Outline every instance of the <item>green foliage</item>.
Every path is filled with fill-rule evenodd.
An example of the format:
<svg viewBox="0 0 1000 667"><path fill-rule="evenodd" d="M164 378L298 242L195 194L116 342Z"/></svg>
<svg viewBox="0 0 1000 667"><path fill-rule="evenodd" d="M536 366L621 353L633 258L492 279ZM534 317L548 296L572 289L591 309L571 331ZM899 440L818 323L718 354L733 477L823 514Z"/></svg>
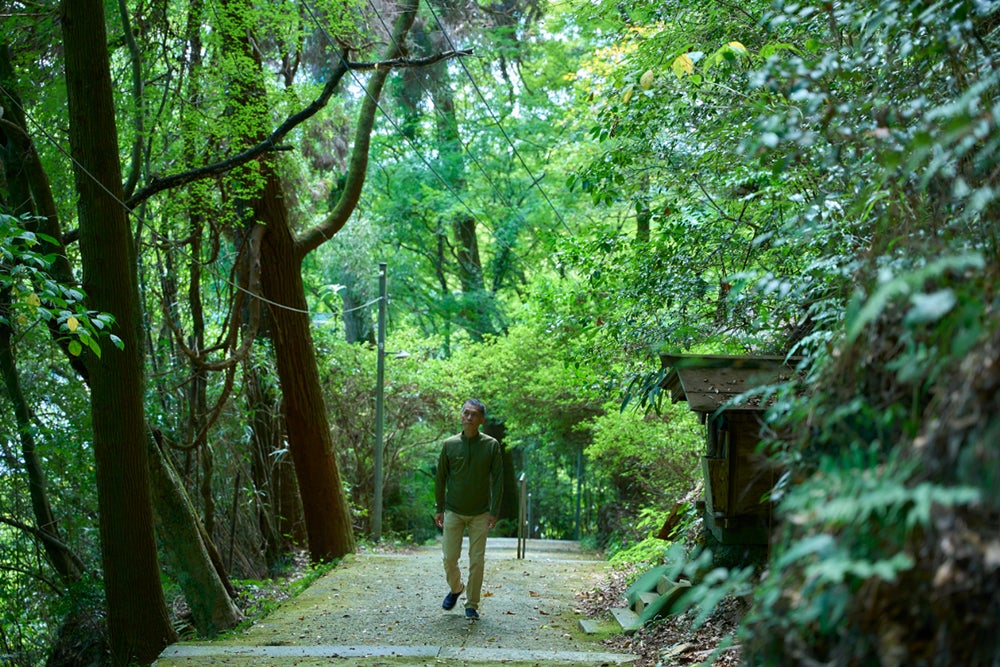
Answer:
<svg viewBox="0 0 1000 667"><path fill-rule="evenodd" d="M703 442L696 416L683 404L672 404L660 414L615 410L613 405L587 425L592 441L586 450L595 476L609 486L615 502L603 509L599 535L616 559L618 549L642 551L656 544L649 541L658 531L673 504L693 487L699 474L698 452ZM627 560L636 557L632 553L622 557Z"/></svg>
<svg viewBox="0 0 1000 667"><path fill-rule="evenodd" d="M11 328L28 328L38 322L55 326L72 356L80 356L85 348L100 358L99 337L106 336L120 349L124 343L111 331L115 320L110 314L87 310L84 304L85 295L78 287L59 283L51 279L49 272L54 257L38 252L43 242L52 247L57 245L55 239L26 230L28 218L19 219L0 213L0 277L0 290L6 294L4 308L0 313L0 322Z"/></svg>
<svg viewBox="0 0 1000 667"><path fill-rule="evenodd" d="M652 506L643 509L633 532L646 535L641 540L628 544L620 544L613 538L606 544L605 549L610 563L615 566L636 565L642 567L662 562L669 544L656 535L668 512L658 510Z"/></svg>
<svg viewBox="0 0 1000 667"><path fill-rule="evenodd" d="M782 650L780 637L813 637L811 650L820 656L845 642L856 644L850 650L859 657L874 649L863 629L868 619L856 615L858 607L865 605L858 597L864 589L872 590L878 581L893 582L914 572L918 556L912 550L911 538L929 530L936 515L944 508L976 505L982 491L971 487L947 487L929 483L912 484L914 465L894 460L879 466L879 454L873 450L868 456L824 460L815 474L803 483L792 487L782 502L781 511L785 521L771 561L772 571L755 592L755 605L746 622L746 640L765 653Z"/></svg>
<svg viewBox="0 0 1000 667"><path fill-rule="evenodd" d="M384 387L383 530L386 535L409 535L421 542L433 535L434 482L433 471L443 438L460 430L458 414L461 403L468 394L461 383L453 381L458 375L454 362L437 356L439 342L402 330L389 338L387 345L398 352L386 355ZM368 345L350 345L322 330L316 335L324 391L338 399L330 402L329 410L339 468L357 521L368 532L373 494L376 371L377 351Z"/></svg>
<svg viewBox="0 0 1000 667"><path fill-rule="evenodd" d="M534 527L546 537L572 537L579 523L622 562L665 560L697 582L686 602L701 623L720 599L749 591L751 568L714 568L720 553L665 554L655 532L672 502L692 488L700 430L685 406L662 406L657 350L802 354L807 381L778 391L769 419L770 451L788 470L774 496L781 501L772 562L755 595L758 607L746 627L745 644L759 662L827 660L846 644L859 660L882 649L859 618L867 598L894 609L914 606L892 588L925 591L938 544L960 542L939 523L969 524L995 478L989 423L979 432L947 420L948 397L996 389L960 364L989 368L984 342L994 329L997 239L998 88L996 2L749 2L737 6L632 0L550 6L542 24L537 3L522 3L469 31L466 13L424 14L409 53L416 57L470 45L486 57L400 70L374 140L370 178L356 220L303 265L340 470L362 533L371 517L375 349L346 343L336 317L357 306L358 322L372 323L376 263L390 258L389 342L386 369L386 533L421 540L431 535L432 471L440 438L457 430L457 406L468 396L482 397L529 481ZM126 51L121 14L112 14L111 41L122 148L133 155L139 184L234 155L315 96L336 60L330 39L367 58L361 4L319 2L305 14L280 3L195 15L198 5L129 6L139 51ZM259 497L242 476L252 409L229 409L241 389L240 361L261 372L263 386L277 392L266 341L234 360L241 314L234 310L241 236L262 171L255 163L225 177L145 201L133 210L150 354L149 420L177 443L177 462L203 515L235 498L253 514ZM93 349L115 323L83 308L81 290L46 280L48 261L20 220L2 216L0 288L11 295L2 317L18 331L19 366L38 412L41 453L68 544L96 563L93 485L82 387L64 378L38 322L54 322L75 355ZM8 16L0 27L24 86L25 104L64 227L72 229L75 205L72 168L54 139L66 120L56 11ZM296 229L324 216L342 188L353 106L363 97L364 74L355 72L339 99L291 135L276 160ZM24 520L24 480L6 465L0 490L5 510ZM37 620L50 610L25 594L31 581L6 572L0 598L30 601ZM20 568L31 549L24 536L1 530L2 555ZM185 449L200 426L193 416L216 402L201 459ZM238 510L237 534L218 537L257 545L251 522ZM227 373L197 375L202 404L186 392L194 369L215 364ZM256 54L224 49L223 39L252 33ZM950 412L975 419L996 411L958 404ZM256 56L274 76L244 80ZM3 461L16 461L14 433L3 433ZM24 627L32 643L45 632L31 620ZM478 248L479 266L462 255Z"/></svg>

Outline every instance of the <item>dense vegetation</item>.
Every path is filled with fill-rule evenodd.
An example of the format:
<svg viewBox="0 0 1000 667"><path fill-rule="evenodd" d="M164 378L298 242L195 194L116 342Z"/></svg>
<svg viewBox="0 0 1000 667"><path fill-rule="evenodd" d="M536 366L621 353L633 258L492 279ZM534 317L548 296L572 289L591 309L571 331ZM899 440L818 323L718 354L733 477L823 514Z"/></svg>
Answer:
<svg viewBox="0 0 1000 667"><path fill-rule="evenodd" d="M148 662L179 633L211 637L240 622L249 590L279 575L304 553L313 564L331 562L373 539L376 487L383 484L382 540L432 539L433 467L440 438L456 430L463 398L481 397L531 495L531 530L542 538L582 538L632 559L663 559L704 576L710 554L650 539L671 507L698 484L701 431L687 408L662 399L658 352L765 354L801 357L802 381L773 388L765 447L783 469L768 563L713 570L688 601L702 620L726 596L752 596L739 636L747 664L995 665L1000 653L1000 504L992 491L1000 480L1000 334L996 285L1000 213L1000 2L644 2L290 2L7 2L0 27L0 418L0 655L10 665ZM379 303L385 304L383 480L375 475ZM388 264L388 300L379 299L379 262Z"/></svg>

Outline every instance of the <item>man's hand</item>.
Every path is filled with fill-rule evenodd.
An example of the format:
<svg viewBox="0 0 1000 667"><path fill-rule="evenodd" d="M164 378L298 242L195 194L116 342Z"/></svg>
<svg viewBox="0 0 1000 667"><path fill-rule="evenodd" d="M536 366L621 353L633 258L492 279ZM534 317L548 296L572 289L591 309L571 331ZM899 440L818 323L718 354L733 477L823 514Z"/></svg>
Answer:
<svg viewBox="0 0 1000 667"><path fill-rule="evenodd" d="M487 529L490 530L494 528L497 522L497 518L492 515L490 515L487 520Z"/></svg>
<svg viewBox="0 0 1000 667"><path fill-rule="evenodd" d="M435 518L434 519L435 523L438 527L443 529L444 515L440 512L435 514Z"/></svg>

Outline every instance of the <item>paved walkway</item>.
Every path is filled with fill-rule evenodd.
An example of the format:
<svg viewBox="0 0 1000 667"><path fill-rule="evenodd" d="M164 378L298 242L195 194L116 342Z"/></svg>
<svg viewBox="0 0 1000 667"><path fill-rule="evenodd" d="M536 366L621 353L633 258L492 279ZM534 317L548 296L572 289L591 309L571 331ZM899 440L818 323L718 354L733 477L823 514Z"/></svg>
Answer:
<svg viewBox="0 0 1000 667"><path fill-rule="evenodd" d="M199 667L203 665L266 665L274 667L324 665L411 667L433 665L611 665L631 663L635 656L612 653L578 628L580 614L575 610L576 594L597 586L608 564L581 550L575 542L528 540L524 559L516 559L516 540L508 538L489 539L480 622L470 623L464 617L463 600L449 613L439 606L446 590L439 546L423 547L407 554L367 554L351 556L294 599L238 635L214 642L183 642L167 647L155 664L159 667Z"/></svg>

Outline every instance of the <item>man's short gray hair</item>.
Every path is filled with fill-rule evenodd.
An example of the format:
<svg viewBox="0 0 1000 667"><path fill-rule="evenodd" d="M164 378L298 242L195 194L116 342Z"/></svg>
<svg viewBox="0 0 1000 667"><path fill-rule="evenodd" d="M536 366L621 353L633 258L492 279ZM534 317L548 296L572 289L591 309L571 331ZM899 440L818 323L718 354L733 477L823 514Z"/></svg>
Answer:
<svg viewBox="0 0 1000 667"><path fill-rule="evenodd" d="M476 407L480 413L485 419L486 415L486 408L484 403L478 399L470 398L465 401L462 405L470 404Z"/></svg>

